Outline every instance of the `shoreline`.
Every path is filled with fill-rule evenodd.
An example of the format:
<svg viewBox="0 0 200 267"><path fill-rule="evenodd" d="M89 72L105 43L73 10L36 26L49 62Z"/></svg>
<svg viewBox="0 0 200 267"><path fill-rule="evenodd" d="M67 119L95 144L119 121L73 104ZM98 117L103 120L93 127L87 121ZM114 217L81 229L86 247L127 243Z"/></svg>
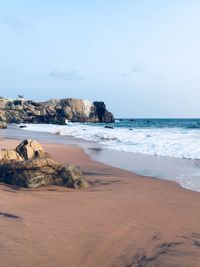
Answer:
<svg viewBox="0 0 200 267"><path fill-rule="evenodd" d="M8 129L0 131L0 138L23 139L32 138L44 143L52 143L77 146L82 148L86 153L90 155L93 160L134 173L139 174L137 175L152 177L156 179L160 179L174 182L189 190L200 192L200 160L184 159L176 158L172 158L164 156L157 156L141 154L135 154L135 153L119 151L110 149L103 145L97 142L87 141L83 139L68 136L64 135L57 135L53 133L35 131L25 130L21 129L14 125L9 125Z"/></svg>
<svg viewBox="0 0 200 267"><path fill-rule="evenodd" d="M79 166L92 186L87 190L75 190L54 186L42 187L36 190L18 189L0 183L1 200L0 205L0 227L4 230L1 235L0 265L4 267L17 266L25 267L29 266L54 267L78 266L91 267L129 266L166 267L172 266L181 267L198 267L200 260L200 194L183 188L179 185L173 182L141 176L94 161L80 147L50 143L52 144L43 144L45 150L51 154L53 159ZM0 144L1 148L13 148L19 142L15 140L4 140ZM6 216L6 214L14 216L14 218Z"/></svg>
<svg viewBox="0 0 200 267"><path fill-rule="evenodd" d="M114 170L118 170L120 172L125 173L129 176L137 177L139 179L148 179L157 180L164 183L169 183L173 184L177 186L181 189L193 192L198 194L199 192L195 191L182 187L179 183L175 181L152 176L148 176L136 173L132 171L126 170L126 169L114 166L105 162L102 162L98 160L95 160L92 156L87 150L91 149L93 150L93 148L85 148L85 149L79 145L75 144L63 144L43 142L40 142L42 145L45 151L47 151L51 156L53 153L53 159L61 163L68 163L72 165L76 165L80 168L85 165L86 161L89 166L91 165L91 164L96 166L98 168L99 166L107 168L110 168ZM13 145L16 146L23 140L21 140L13 138L8 138L10 139L4 138L6 139L0 139L0 149L4 149L3 145L7 149L13 149ZM65 154L64 161L60 156L58 151L58 147L60 148L63 146L67 149L76 151L80 158L79 157L73 158L72 159L66 155ZM97 149L95 148L94 148L95 151ZM39 189L35 189L33 190L37 190ZM54 149L55 146L55 151Z"/></svg>

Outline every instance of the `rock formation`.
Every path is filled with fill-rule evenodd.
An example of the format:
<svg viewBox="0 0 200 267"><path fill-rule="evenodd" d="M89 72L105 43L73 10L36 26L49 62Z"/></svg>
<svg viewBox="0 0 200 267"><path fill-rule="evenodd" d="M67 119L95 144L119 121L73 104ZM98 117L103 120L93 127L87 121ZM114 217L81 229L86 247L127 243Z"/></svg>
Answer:
<svg viewBox="0 0 200 267"><path fill-rule="evenodd" d="M5 116L5 112L1 110L0 111L0 129L3 129L7 128L6 117Z"/></svg>
<svg viewBox="0 0 200 267"><path fill-rule="evenodd" d="M114 117L112 113L108 112L104 103L105 102L96 102L92 103L85 100L68 98L64 99L55 99L49 100L45 102L35 102L31 100L25 100L21 99L15 100L11 100L3 98L0 98L0 121L10 123L44 123L61 124L61 125L65 124L66 120L69 120L73 122L105 122L107 123L114 122Z"/></svg>
<svg viewBox="0 0 200 267"><path fill-rule="evenodd" d="M82 174L78 169L73 166L61 164L51 159L49 155L44 151L42 147L37 141L33 140L24 140L13 150L0 150L0 182L6 183L11 185L28 188L36 188L40 186L50 185L54 185L65 186L71 188L87 188L88 185L84 178Z"/></svg>
<svg viewBox="0 0 200 267"><path fill-rule="evenodd" d="M104 123L110 122L114 122L114 118L112 113L108 111L107 112L106 106L104 102L100 102L96 101L95 103L94 101L95 110L98 115L98 117L101 123L102 122L106 122Z"/></svg>

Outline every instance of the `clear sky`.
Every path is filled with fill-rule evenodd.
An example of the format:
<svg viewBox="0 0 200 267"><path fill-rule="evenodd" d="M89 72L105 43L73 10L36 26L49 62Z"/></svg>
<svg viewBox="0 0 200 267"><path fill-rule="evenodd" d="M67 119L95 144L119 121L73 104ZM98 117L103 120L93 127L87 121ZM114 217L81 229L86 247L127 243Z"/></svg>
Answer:
<svg viewBox="0 0 200 267"><path fill-rule="evenodd" d="M200 0L195 0L34 0L0 0L0 88L2 96L14 97L21 93L27 98L40 100L50 98L71 97L105 101L109 109L118 117L200 117Z"/></svg>

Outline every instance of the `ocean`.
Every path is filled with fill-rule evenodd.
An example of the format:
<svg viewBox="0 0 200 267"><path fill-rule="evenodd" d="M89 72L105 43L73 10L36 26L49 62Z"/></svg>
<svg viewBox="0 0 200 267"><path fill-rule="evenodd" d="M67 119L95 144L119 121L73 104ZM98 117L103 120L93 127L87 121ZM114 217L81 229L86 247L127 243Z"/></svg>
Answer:
<svg viewBox="0 0 200 267"><path fill-rule="evenodd" d="M84 123L71 123L65 126L53 125L41 125L27 124L27 130L45 132L66 136L70 136L83 139L88 141L97 142L104 146L104 148L108 148L113 150L157 156L164 156L188 159L200 159L200 119L117 119L115 123L111 124L104 124L96 123L98 124Z"/></svg>

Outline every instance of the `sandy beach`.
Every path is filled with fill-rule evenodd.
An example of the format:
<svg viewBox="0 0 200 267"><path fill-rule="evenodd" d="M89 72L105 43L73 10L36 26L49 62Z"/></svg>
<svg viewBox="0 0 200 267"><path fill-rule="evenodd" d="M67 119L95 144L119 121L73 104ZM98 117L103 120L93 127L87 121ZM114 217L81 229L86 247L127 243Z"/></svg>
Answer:
<svg viewBox="0 0 200 267"><path fill-rule="evenodd" d="M76 165L83 171L91 187L86 190L75 190L52 186L31 190L15 188L4 184L0 184L0 226L1 230L0 247L0 267L7 267L17 266L24 267L34 266L45 267L69 267L110 267L133 266L141 267L145 266L150 267L187 267L200 267L200 193L184 189L175 183L152 178L143 177L93 161L83 150L77 147L57 144L44 144L45 150L50 153L55 160ZM0 140L0 148L13 148L20 142L16 140L5 140Z"/></svg>
<svg viewBox="0 0 200 267"><path fill-rule="evenodd" d="M0 2L0 84L1 88L0 101L0 267L200 267L200 77L199 73L200 65L200 1L161 1L157 0L125 1L43 1L8 0Z"/></svg>

